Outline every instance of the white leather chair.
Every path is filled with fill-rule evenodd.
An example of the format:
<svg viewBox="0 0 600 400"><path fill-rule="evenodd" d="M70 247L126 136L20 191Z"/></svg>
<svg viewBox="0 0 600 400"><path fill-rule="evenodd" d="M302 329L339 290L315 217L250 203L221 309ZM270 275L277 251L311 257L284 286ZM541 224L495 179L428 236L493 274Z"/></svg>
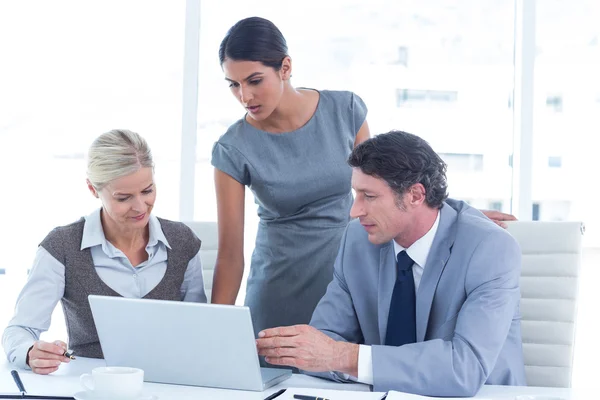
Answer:
<svg viewBox="0 0 600 400"><path fill-rule="evenodd" d="M202 241L201 250L200 249L203 269L203 276L206 295L209 302L211 298L213 277L217 254L218 244L218 230L216 222L202 221L186 221L185 224L189 226L200 239Z"/></svg>
<svg viewBox="0 0 600 400"><path fill-rule="evenodd" d="M519 222L508 223L508 230L519 243L522 251L521 298L522 336L527 384L531 386L570 387L571 383L578 291L578 283L580 275L582 236L585 228L581 222Z"/></svg>

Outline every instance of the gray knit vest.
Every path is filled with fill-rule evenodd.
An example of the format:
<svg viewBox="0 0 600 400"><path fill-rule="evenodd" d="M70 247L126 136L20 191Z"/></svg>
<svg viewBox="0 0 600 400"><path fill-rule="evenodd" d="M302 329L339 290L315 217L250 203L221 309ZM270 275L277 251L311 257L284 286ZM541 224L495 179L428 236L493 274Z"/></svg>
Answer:
<svg viewBox="0 0 600 400"><path fill-rule="evenodd" d="M40 245L65 266L65 287L62 303L69 339L69 348L73 350L75 354L83 357L104 358L88 300L88 295L121 296L103 282L96 272L92 257L90 247L80 251L85 220L82 218L78 221L66 226L56 228L47 235ZM162 230L172 249L167 248L167 266L165 274L161 281L143 298L181 301L181 288L186 270L189 262L199 251L201 242L191 230L183 223L166 220L159 218Z"/></svg>

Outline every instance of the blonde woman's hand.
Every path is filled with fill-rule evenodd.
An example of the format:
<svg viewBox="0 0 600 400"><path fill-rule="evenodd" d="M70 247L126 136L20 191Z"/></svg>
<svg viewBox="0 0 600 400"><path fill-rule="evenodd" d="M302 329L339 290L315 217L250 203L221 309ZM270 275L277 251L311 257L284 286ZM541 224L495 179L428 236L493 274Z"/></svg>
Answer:
<svg viewBox="0 0 600 400"><path fill-rule="evenodd" d="M35 374L46 375L55 372L63 362L67 363L70 362L70 358L64 356L64 354L67 349L67 343L58 340L51 343L39 340L28 350L27 363Z"/></svg>

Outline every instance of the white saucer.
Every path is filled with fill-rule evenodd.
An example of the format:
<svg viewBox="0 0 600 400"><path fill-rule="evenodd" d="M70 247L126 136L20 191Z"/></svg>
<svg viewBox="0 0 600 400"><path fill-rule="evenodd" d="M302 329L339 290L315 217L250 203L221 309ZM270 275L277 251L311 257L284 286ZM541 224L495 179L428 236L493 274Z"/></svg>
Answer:
<svg viewBox="0 0 600 400"><path fill-rule="evenodd" d="M73 397L77 400L120 400L113 397L109 399L101 397L96 394L92 391L81 391L74 394ZM154 395L143 395L133 398L124 398L121 400L158 400L158 397Z"/></svg>

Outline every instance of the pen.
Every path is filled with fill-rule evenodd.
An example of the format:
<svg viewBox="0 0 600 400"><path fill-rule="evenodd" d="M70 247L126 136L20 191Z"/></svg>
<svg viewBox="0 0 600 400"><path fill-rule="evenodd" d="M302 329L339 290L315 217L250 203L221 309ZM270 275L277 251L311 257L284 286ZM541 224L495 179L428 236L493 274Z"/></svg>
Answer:
<svg viewBox="0 0 600 400"><path fill-rule="evenodd" d="M27 395L23 384L17 371L12 369L11 374L21 394L19 395L10 395L0 394L0 399L6 398L8 399L12 398L13 399L42 399L46 400L50 399L61 400L74 400L74 397L66 396L54 396L32 395Z"/></svg>
<svg viewBox="0 0 600 400"><path fill-rule="evenodd" d="M263 400L272 400L278 397L286 391L286 389L282 389L270 395Z"/></svg>
<svg viewBox="0 0 600 400"><path fill-rule="evenodd" d="M328 399L323 397L319 397L303 395L296 394L292 397L295 399L304 400L328 400Z"/></svg>
<svg viewBox="0 0 600 400"><path fill-rule="evenodd" d="M76 359L74 355L73 354L73 350L65 350L65 353L64 351L63 356L72 359L70 360L74 360Z"/></svg>
<svg viewBox="0 0 600 400"><path fill-rule="evenodd" d="M12 370L11 373L12 376L18 388L22 395L26 393L26 391L18 373L16 370Z"/></svg>

